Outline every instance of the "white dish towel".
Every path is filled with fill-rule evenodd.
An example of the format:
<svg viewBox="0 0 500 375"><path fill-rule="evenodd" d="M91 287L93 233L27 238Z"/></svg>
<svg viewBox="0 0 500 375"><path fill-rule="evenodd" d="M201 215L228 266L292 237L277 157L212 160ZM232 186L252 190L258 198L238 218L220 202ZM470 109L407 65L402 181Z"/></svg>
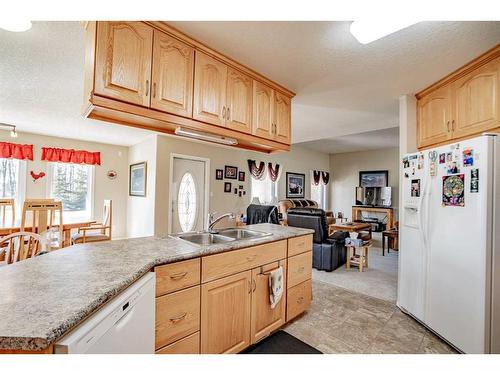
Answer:
<svg viewBox="0 0 500 375"><path fill-rule="evenodd" d="M283 292L283 267L281 266L276 269L270 272L269 277L269 282L270 298L271 308L274 309L281 299Z"/></svg>

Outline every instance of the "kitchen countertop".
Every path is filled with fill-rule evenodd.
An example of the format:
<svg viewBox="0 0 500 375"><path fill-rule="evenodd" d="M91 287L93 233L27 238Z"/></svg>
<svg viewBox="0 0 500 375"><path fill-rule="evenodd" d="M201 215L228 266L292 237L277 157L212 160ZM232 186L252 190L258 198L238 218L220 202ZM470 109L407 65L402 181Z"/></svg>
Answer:
<svg viewBox="0 0 500 375"><path fill-rule="evenodd" d="M255 224L245 228L273 233L269 236L253 240L243 240L203 246L196 245L180 239L168 237L151 237L117 240L109 242L79 244L38 257L0 268L0 350L42 350L54 343L70 330L146 273L156 266L174 262L243 248L313 233L313 230L270 224Z"/></svg>

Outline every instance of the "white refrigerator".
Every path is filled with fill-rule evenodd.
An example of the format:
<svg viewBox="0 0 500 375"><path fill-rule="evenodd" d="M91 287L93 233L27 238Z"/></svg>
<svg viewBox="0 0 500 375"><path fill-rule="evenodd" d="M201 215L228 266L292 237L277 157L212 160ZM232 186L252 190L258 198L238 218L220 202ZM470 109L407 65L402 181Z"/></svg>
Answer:
<svg viewBox="0 0 500 375"><path fill-rule="evenodd" d="M400 244L397 305L405 312L411 315L463 353L500 353L500 136L484 135L479 137L405 156L401 161L402 175L400 222Z"/></svg>

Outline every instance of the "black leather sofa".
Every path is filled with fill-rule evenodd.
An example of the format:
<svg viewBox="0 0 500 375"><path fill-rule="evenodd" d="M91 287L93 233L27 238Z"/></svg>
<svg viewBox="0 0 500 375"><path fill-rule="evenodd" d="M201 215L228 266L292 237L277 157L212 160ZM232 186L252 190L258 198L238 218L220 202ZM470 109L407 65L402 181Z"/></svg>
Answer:
<svg viewBox="0 0 500 375"><path fill-rule="evenodd" d="M332 271L346 263L346 254L345 239L349 236L349 232L335 232L332 237L328 237L328 230L325 211L317 208L306 208L290 208L288 211L288 224L289 226L313 229L315 232L313 236L313 267L319 270Z"/></svg>

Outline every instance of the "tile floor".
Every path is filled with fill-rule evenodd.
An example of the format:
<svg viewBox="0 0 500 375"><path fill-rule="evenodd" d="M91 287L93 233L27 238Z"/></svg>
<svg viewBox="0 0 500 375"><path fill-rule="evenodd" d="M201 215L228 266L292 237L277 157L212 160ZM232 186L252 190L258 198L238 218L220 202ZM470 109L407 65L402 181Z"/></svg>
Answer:
<svg viewBox="0 0 500 375"><path fill-rule="evenodd" d="M394 302L384 300L318 281L313 281L313 291L314 299L310 310L292 322L283 329L324 353L417 353L456 353L454 349L449 346L424 327L398 309Z"/></svg>

